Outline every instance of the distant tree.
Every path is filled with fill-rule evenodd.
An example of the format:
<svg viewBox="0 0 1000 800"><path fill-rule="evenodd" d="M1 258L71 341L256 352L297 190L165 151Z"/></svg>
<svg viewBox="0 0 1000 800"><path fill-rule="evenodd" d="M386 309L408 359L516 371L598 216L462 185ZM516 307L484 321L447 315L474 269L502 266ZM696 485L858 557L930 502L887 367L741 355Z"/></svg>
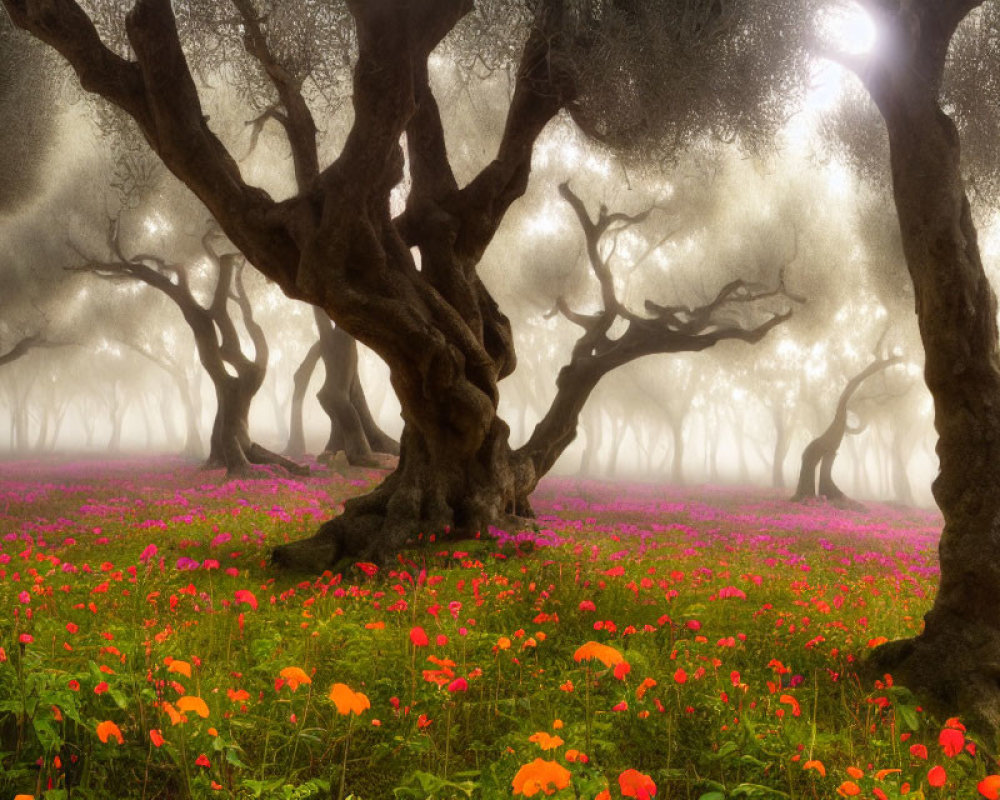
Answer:
<svg viewBox="0 0 1000 800"><path fill-rule="evenodd" d="M849 505L850 501L833 480L832 469L838 451L846 433L857 433L848 426L848 406L851 399L864 382L874 375L900 362L901 357L893 356L888 358L877 358L850 379L840 393L832 420L826 429L809 443L803 452L798 482L792 501L801 501L819 496L833 502ZM819 470L818 490L816 471L818 466Z"/></svg>
<svg viewBox="0 0 1000 800"><path fill-rule="evenodd" d="M252 401L264 380L269 352L264 332L255 320L243 277L244 261L240 254L217 251L217 243L224 238L212 223L202 237L203 256L212 266L214 285L208 304L202 304L193 290L187 264L171 262L152 254L125 255L120 236L120 218L111 221L108 230L106 258L87 258L86 263L68 268L78 272L89 272L111 281L140 281L162 293L178 307L192 332L201 362L216 391L217 409L211 435L207 467L224 467L231 478L249 475L250 464L273 464L298 474L308 474L308 469L263 447L252 440L249 431L249 414ZM230 309L233 302L253 347L253 358L244 353L235 319Z"/></svg>
<svg viewBox="0 0 1000 800"><path fill-rule="evenodd" d="M297 182L290 196L280 202L247 180L207 119L181 38L192 44L184 16L179 23L169 0L139 0L123 21L128 44L116 53L102 40L92 20L75 1L3 0L13 21L57 48L87 87L129 113L166 166L201 199L242 254L290 295L320 305L341 328L374 350L387 363L404 419L399 468L371 493L353 500L308 543L279 548L274 557L315 571L343 559L386 559L418 530L466 535L530 512L529 494L573 437L582 401L604 373L642 354L706 347L731 335L753 341L784 318L783 314L744 329L721 317L756 294L743 282L729 283L703 308L651 306L644 317L624 310L601 271L608 265L599 252L591 261L606 297L596 315L565 310L584 330L573 360L559 373L556 401L522 449L510 449L507 424L497 416L498 384L517 365L510 325L477 273L477 266L510 207L526 190L535 142L548 123L565 109L586 132L610 144L667 155L713 134L751 144L769 141L785 116L805 55L799 28L809 23L810 5L799 0L753 0L737 5L708 0L677 4L648 0L597 3L548 0L483 4L489 18L522 35L508 115L495 155L465 186L459 186L430 78L429 58L433 50L514 50L489 24L467 27L445 40L473 8L470 0L375 0L289 5L303 12L349 13L351 41L328 39L317 49L286 47L287 54L329 53L346 62L356 41L352 83L353 122L336 159L321 168L315 122L299 71L286 68L266 33L280 23L248 1L207 5L229 21L213 41L236 56L251 55L281 103L271 113L286 132ZM594 221L579 215L594 245L617 217L603 213ZM391 198L406 169L409 179L404 208L395 214ZM609 327L621 318L629 330L613 341Z"/></svg>

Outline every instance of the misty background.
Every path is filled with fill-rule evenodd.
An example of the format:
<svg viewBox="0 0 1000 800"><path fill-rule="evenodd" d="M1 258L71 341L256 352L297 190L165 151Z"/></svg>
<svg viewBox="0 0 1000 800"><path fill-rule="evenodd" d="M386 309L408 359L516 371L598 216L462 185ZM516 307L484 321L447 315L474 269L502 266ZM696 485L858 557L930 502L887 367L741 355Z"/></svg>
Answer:
<svg viewBox="0 0 1000 800"><path fill-rule="evenodd" d="M609 374L589 399L577 437L555 466L556 474L656 481L794 486L803 447L829 425L842 388L878 356L899 355L900 362L865 382L850 401L848 429L833 472L837 482L851 497L931 504L929 484L937 468L931 401L925 386L912 295L885 175L867 174L841 132L845 119L879 145L877 122L860 111L852 77L832 63L816 59L804 104L785 109L786 122L775 145L750 155L741 142L694 141L677 157L641 160L613 154L585 138L567 118L549 125L538 145L529 190L509 214L479 268L483 280L512 322L519 359L515 373L501 383L500 413L511 427L513 446L524 441L555 395L555 379L579 332L556 308L560 301L580 313L597 308L601 291L586 258L583 230L556 187L565 180L588 207L649 216L604 242L620 299L638 313L645 303L696 306L709 302L726 282L739 278L763 288L783 284L798 300L792 317L755 346L726 342L704 352L649 357ZM37 340L27 354L0 366L0 450L6 458L143 453L206 455L216 402L183 313L163 292L133 277L93 268L120 255L161 261L175 286L183 279L198 303L211 304L217 274L205 245L209 213L148 151L128 122L81 93L59 64L7 29L2 46L19 58L44 60L44 83L18 81L15 58L0 82L0 106L6 118L17 120L5 157L16 168L0 207L0 355L30 336ZM313 313L248 267L241 273L246 295L267 342L266 375L250 410L254 438L279 453L290 443L294 375L318 338ZM445 53L432 59L433 77L459 181L470 178L497 145L513 82L502 69L469 70ZM296 192L291 158L251 92L209 60L200 74L213 127L240 160L246 176L280 199ZM403 425L384 364L362 346L358 369L374 418L397 439ZM330 433L330 421L315 397L324 379L322 362L314 370L302 406L306 452L320 453ZM350 103L334 90L324 100L329 110L322 142L327 153L337 152L350 123ZM992 216L979 220L984 263L995 279L1000 231ZM234 296L228 302L245 354L256 354L244 311ZM863 47L864 23L847 19L838 35Z"/></svg>

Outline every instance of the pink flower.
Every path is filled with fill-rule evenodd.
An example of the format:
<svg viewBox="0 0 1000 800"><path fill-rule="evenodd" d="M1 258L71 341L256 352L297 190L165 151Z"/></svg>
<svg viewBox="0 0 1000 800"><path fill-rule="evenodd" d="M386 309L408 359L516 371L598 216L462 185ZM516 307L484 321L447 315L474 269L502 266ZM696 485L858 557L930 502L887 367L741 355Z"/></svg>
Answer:
<svg viewBox="0 0 1000 800"><path fill-rule="evenodd" d="M447 689L450 693L465 692L468 690L468 683L466 679L460 677L448 684Z"/></svg>

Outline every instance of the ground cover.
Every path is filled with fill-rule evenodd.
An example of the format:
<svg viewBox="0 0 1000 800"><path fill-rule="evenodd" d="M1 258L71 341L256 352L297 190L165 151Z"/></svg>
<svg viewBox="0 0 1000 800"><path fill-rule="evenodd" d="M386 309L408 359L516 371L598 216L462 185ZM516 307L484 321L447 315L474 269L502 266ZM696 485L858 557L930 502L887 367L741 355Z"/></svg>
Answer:
<svg viewBox="0 0 1000 800"><path fill-rule="evenodd" d="M266 561L272 545L308 534L343 499L367 489L377 473L331 474L292 480L260 472L255 480L222 483L217 475L170 459L103 463L10 462L0 465L0 732L0 797L76 798L421 798L544 796L559 798L902 797L997 798L1000 770L956 720L935 720L888 676L861 679L856 665L871 645L918 631L937 582L936 545L941 521L935 512L871 505L865 513L789 504L778 492L720 487L683 488L549 479L536 494L537 530L501 532L455 547L426 538L389 569L363 564L345 575L296 576L275 572Z"/></svg>

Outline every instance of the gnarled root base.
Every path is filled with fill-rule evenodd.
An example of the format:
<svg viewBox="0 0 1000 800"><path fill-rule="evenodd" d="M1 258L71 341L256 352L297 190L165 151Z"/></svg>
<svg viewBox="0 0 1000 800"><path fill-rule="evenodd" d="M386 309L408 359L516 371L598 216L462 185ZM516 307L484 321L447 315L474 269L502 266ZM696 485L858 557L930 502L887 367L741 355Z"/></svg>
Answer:
<svg viewBox="0 0 1000 800"><path fill-rule="evenodd" d="M269 450L254 442L250 441L244 444L236 442L222 448L223 454L215 453L216 447L203 466L206 469L226 468L226 479L244 479L252 476L251 465L264 465L273 466L297 476L307 476L311 474L310 468Z"/></svg>
<svg viewBox="0 0 1000 800"><path fill-rule="evenodd" d="M917 637L891 642L875 649L863 663L863 669L872 680L890 674L895 682L909 688L928 709L943 718L958 715L966 726L982 736L984 746L994 750L1000 730L1000 634L994 629L964 618L956 619L935 626L933 634L926 631Z"/></svg>
<svg viewBox="0 0 1000 800"><path fill-rule="evenodd" d="M437 541L454 541L473 538L478 534L486 535L490 525L524 527L525 517L505 513L499 510L487 514L475 513L475 521L457 525L455 519L467 516L469 507L456 509L446 506L428 509L422 500L426 493L413 487L393 489L393 478L399 473L393 473L386 482L367 495L347 501L344 513L324 523L312 537L276 547L272 553L272 564L289 570L315 573L328 569L334 572L342 572L356 562L373 562L380 565L388 565L399 551L415 541L421 534L434 535Z"/></svg>
<svg viewBox="0 0 1000 800"><path fill-rule="evenodd" d="M477 533L486 535L491 525L523 527L524 518L534 516L526 496L534 487L533 475L520 466L515 466L505 443L505 431L498 429L504 436L469 459L432 458L423 442L404 432L404 450L397 469L370 493L347 501L342 515L323 524L313 537L276 548L272 555L273 563L286 568L315 572L327 569L340 570L352 562L367 561L387 565L402 548L422 534L448 540L476 537Z"/></svg>

